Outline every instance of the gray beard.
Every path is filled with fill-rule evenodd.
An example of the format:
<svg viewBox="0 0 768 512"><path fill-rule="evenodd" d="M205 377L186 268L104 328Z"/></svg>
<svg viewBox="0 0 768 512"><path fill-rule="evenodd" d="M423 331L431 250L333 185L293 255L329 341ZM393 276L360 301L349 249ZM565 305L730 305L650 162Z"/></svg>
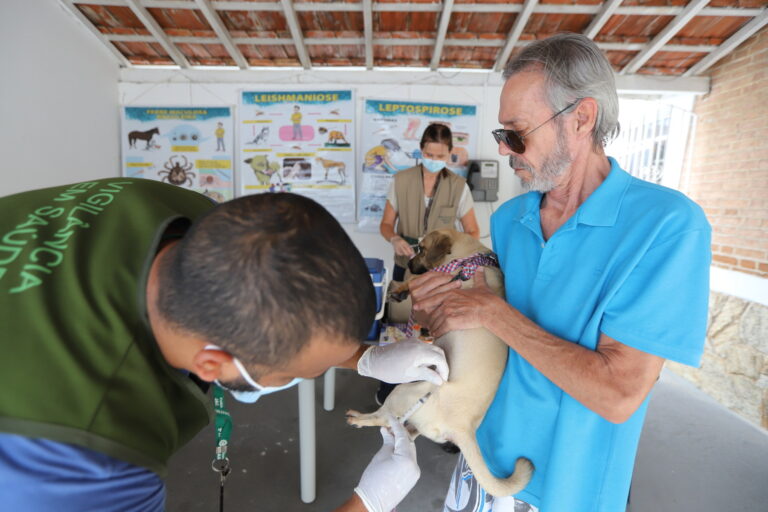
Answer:
<svg viewBox="0 0 768 512"><path fill-rule="evenodd" d="M531 191L536 191L544 193L549 192L557 186L558 180L567 170L572 162L572 159L568 153L564 132L558 124L557 129L557 143L553 152L547 157L538 170L536 170L517 159L514 155L510 155L509 160L510 166L514 169L522 169L528 171L531 175L531 180L526 180L520 178L522 187L526 192Z"/></svg>

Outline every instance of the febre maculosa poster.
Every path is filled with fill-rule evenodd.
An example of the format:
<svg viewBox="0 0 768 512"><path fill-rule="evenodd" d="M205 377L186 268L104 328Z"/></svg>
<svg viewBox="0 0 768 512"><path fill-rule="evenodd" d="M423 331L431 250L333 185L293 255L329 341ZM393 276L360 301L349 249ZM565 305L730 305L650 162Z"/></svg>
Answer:
<svg viewBox="0 0 768 512"><path fill-rule="evenodd" d="M123 110L121 143L122 149L122 172L124 176L152 179L200 192L219 202L232 199L234 192L234 171L233 164L234 146L232 107L150 107L124 106Z"/></svg>
<svg viewBox="0 0 768 512"><path fill-rule="evenodd" d="M476 155L478 125L477 106L468 105L402 101L392 100L365 99L361 133L361 158L362 178L358 214L358 231L378 232L390 183L396 173L421 163L420 141L424 131L430 124L437 123L446 125L451 129L453 137L453 147L448 169L466 178L469 159Z"/></svg>
<svg viewBox="0 0 768 512"><path fill-rule="evenodd" d="M240 189L242 195L269 192L285 191L303 195L320 203L342 223L355 222L354 99L351 89L325 91L241 91L238 114L239 124L239 149Z"/></svg>

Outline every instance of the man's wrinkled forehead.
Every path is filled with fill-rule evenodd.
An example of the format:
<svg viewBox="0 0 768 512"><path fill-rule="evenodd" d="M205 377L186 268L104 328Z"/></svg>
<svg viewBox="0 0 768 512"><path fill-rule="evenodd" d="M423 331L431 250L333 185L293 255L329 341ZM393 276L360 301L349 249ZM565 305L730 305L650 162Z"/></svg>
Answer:
<svg viewBox="0 0 768 512"><path fill-rule="evenodd" d="M498 119L500 124L505 125L517 124L529 121L535 113L546 106L545 85L545 75L540 71L533 69L516 73L506 80L501 92L499 114Z"/></svg>

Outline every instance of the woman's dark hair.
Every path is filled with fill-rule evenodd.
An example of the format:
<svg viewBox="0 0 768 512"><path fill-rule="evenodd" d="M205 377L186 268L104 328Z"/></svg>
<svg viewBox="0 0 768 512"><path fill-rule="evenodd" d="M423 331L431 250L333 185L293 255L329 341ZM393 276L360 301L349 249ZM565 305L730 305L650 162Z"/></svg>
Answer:
<svg viewBox="0 0 768 512"><path fill-rule="evenodd" d="M423 150L426 143L441 143L446 145L451 151L453 148L453 139L451 130L445 125L437 123L432 123L424 130L419 147Z"/></svg>
<svg viewBox="0 0 768 512"><path fill-rule="evenodd" d="M221 347L248 365L256 364L278 368L286 364L319 332L343 343L359 342L365 338L375 315L376 301L372 280L362 256L342 227L331 214L315 201L299 195L279 193L247 196L220 204L198 219L168 255L160 270L160 291L158 304L161 315L175 327L198 336Z"/></svg>

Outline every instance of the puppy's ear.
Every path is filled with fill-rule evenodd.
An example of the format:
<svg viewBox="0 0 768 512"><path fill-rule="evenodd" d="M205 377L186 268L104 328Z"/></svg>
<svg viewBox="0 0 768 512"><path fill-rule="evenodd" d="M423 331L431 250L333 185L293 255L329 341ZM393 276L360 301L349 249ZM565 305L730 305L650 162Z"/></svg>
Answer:
<svg viewBox="0 0 768 512"><path fill-rule="evenodd" d="M441 235L435 243L434 243L429 252L430 268L436 267L445 257L451 253L453 242L451 238L447 235Z"/></svg>

